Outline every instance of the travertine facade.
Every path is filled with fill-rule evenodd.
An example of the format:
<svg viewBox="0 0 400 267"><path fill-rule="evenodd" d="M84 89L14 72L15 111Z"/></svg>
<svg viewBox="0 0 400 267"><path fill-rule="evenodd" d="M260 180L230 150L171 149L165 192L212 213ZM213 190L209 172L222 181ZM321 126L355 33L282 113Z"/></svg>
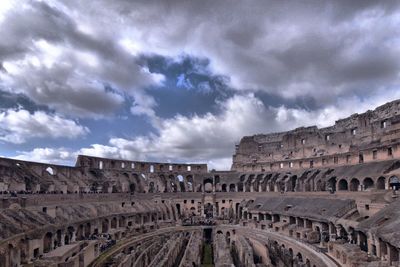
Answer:
<svg viewBox="0 0 400 267"><path fill-rule="evenodd" d="M398 148L400 143L400 101L394 101L362 114L355 114L348 118L339 120L333 126L319 129L315 126L299 128L288 132L255 135L243 137L236 149L233 161L232 170L241 171L269 171L326 167L332 167L387 160L400 157L400 152Z"/></svg>
<svg viewBox="0 0 400 267"><path fill-rule="evenodd" d="M0 267L34 266L59 267L114 266L169 266L190 267L211 264L215 266L252 266L399 266L400 240L400 216L397 192L400 174L399 127L397 113L400 101L396 101L360 115L338 121L332 128L302 128L284 133L244 137L237 149L231 171L208 171L206 164L180 164L141 162L100 158L80 155L74 167L22 161L4 158L0 159Z"/></svg>

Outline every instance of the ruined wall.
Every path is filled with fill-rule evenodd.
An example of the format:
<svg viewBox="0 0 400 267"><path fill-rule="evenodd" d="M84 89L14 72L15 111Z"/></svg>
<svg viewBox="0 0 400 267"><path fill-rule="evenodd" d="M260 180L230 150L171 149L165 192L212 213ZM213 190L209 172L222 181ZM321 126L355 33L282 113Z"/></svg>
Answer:
<svg viewBox="0 0 400 267"><path fill-rule="evenodd" d="M79 156L75 167L24 161L16 160L5 158L0 158L0 193L6 192L27 193L55 193L59 194L78 193L119 193L124 192L137 193L175 192L196 191L198 187L202 185L202 177L207 174L207 164L181 164L159 163L129 161L99 158L86 156Z"/></svg>
<svg viewBox="0 0 400 267"><path fill-rule="evenodd" d="M232 170L245 171L267 171L281 169L312 168L326 166L347 165L396 158L400 158L399 144L400 140L400 101L398 100L361 114L355 114L348 118L337 121L333 126L319 129L315 126L299 128L288 132L256 135L243 137L236 149L233 159Z"/></svg>

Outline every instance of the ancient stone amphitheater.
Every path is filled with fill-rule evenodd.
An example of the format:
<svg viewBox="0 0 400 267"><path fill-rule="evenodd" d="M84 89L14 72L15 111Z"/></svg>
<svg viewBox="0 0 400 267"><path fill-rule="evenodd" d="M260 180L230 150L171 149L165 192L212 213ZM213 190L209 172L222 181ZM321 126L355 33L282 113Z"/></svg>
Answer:
<svg viewBox="0 0 400 267"><path fill-rule="evenodd" d="M399 266L400 234L400 203L397 199L400 171L400 100L381 106L374 110L337 121L334 126L320 129L316 127L299 128L288 132L243 137L236 149L231 171L209 171L206 164L180 164L145 162L79 156L74 167L22 161L4 158L0 159L0 266L44 266L49 267L122 266L317 266Z"/></svg>

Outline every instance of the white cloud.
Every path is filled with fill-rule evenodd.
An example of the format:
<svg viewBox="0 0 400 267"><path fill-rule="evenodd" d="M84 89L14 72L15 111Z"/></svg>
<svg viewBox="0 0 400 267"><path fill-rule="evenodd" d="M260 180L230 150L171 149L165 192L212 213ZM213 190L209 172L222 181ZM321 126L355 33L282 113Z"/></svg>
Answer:
<svg viewBox="0 0 400 267"><path fill-rule="evenodd" d="M311 7L300 2L277 1L248 1L234 5L227 1L177 1L101 1L101 4L81 1L70 1L65 4L68 8L75 8L81 11L74 14L74 19L93 25L93 20L100 29L116 31L117 41L124 49L136 55L143 54L159 54L176 58L183 54L210 59L211 67L214 73L223 74L230 78L230 85L239 90L265 91L288 98L308 96L324 104L332 104L337 96L366 95L370 94L383 83L387 87L400 85L399 73L400 65L396 59L400 53L398 47L399 26L399 5L396 1L353 3L346 1L317 1ZM240 12L241 16L231 17Z"/></svg>
<svg viewBox="0 0 400 267"><path fill-rule="evenodd" d="M291 99L305 96L315 99L320 105L333 104L336 97L348 97L354 94L368 96L382 84L387 87L400 86L399 39L399 1L370 2L338 1L317 1L311 7L300 2L274 1L259 1L251 0L233 5L228 1L143 1L49 1L39 2L22 1L24 8L12 8L7 4L3 12L5 18L1 23L9 27L0 27L0 60L9 72L0 78L4 86L25 93L39 103L48 105L63 113L78 116L94 116L109 115L122 105L124 92L134 96L133 115L144 114L153 116L154 105L148 105L147 96L143 88L163 82L162 75L150 73L137 63L141 55L161 55L176 58L183 54L209 59L213 74L222 74L229 78L230 85L238 90L265 91ZM87 105L82 104L79 91L86 96L92 95L94 100ZM103 83L113 85L119 92L101 91ZM241 16L231 17L240 12ZM66 103L64 108L61 99Z"/></svg>
<svg viewBox="0 0 400 267"><path fill-rule="evenodd" d="M125 94L140 98L146 98L145 87L152 85L158 85L163 82L164 77L160 74L151 73L144 67L138 64L138 57L132 55L117 43L118 30L110 32L103 27L101 31L92 29L97 28L96 22L87 23L82 19L73 20L71 13L60 3L49 2L22 1L25 8L15 8L6 12L4 21L0 21L0 33L3 37L0 41L0 66L4 70L0 72L0 84L2 88L14 93L23 93L39 104L46 105L60 113L80 117L90 117L99 118L113 114L121 107L125 100ZM104 89L109 85L115 90L109 90ZM137 106L141 107L141 101L136 101Z"/></svg>
<svg viewBox="0 0 400 267"><path fill-rule="evenodd" d="M373 2L367 1L317 1L311 6L297 2L275 1L248 1L234 5L227 1L97 1L62 1L26 2L24 8L3 12L4 18L0 23L12 22L10 27L0 27L0 63L4 68L0 75L0 83L7 88L24 93L39 103L47 105L62 113L85 117L94 117L112 114L124 101L124 93L135 98L131 111L135 115L149 115L156 130L154 134L129 138L111 138L108 144L93 144L70 155L81 153L109 157L149 160L186 161L207 162L219 168L228 166L228 158L233 152L235 143L244 135L286 130L308 125L329 126L336 120L376 106L400 96L398 89L400 85L399 12L398 1ZM216 103L220 108L220 113L188 116L179 115L162 121L153 110L158 104L142 88L163 82L163 76L151 73L137 63L141 55L162 55L178 59L181 54L210 59L212 74L224 74L238 93L227 101ZM248 91L265 91L291 99L298 97L311 98L315 104L313 110L295 107L269 107ZM0 126L2 140L22 143L28 136L23 127L10 125L15 128ZM33 135L54 136L45 126L45 131L35 131ZM117 91L104 91L103 84L111 84ZM72 129L86 129L70 119ZM34 155L45 155L43 150L33 150ZM231 16L240 12L241 16Z"/></svg>
<svg viewBox="0 0 400 267"><path fill-rule="evenodd" d="M373 99L363 100L356 97L339 100L336 104L328 106L318 110L307 110L282 106L275 108L267 107L256 97L252 94L242 95L236 95L224 102L218 102L220 109L219 115L208 113L203 116L194 115L190 117L179 115L167 120L159 120L155 125L158 133L145 136L140 136L129 139L112 137L107 145L99 144L93 144L89 147L68 153L75 157L80 154L103 157L136 160L145 160L166 162L209 163L209 169L229 169L231 164L231 156L234 152L234 146L243 136L256 134L290 130L302 126L310 126L315 124L320 127L332 126L336 120L346 117L356 112L364 112L369 109L373 109L377 106L400 97L400 92L395 90L387 94L379 92ZM30 157L32 153L41 155L42 150L27 152ZM55 161L64 159L56 156ZM51 158L45 157L51 162Z"/></svg>
<svg viewBox="0 0 400 267"><path fill-rule="evenodd" d="M11 110L13 109L0 112L0 140L17 144L23 143L32 138L77 138L86 135L89 131L89 129L76 123L75 121L61 117L58 115L48 114L42 111L37 111L33 113L23 109L15 110Z"/></svg>
<svg viewBox="0 0 400 267"><path fill-rule="evenodd" d="M52 148L36 148L31 151L27 152L20 152L20 154L13 159L16 159L30 161L48 163L67 165L71 165L76 159L76 154L72 153L66 148L60 148L56 149Z"/></svg>

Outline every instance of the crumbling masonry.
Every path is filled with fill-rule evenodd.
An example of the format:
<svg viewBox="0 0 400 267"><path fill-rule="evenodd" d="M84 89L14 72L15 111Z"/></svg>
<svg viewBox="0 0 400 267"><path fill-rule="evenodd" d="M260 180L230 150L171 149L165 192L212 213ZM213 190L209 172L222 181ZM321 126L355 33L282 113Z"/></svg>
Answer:
<svg viewBox="0 0 400 267"><path fill-rule="evenodd" d="M209 262L218 266L399 266L400 238L400 203L397 192L400 185L400 101L394 101L370 111L337 121L334 126L320 129L316 127L299 128L288 132L243 137L236 149L231 171L208 171L206 164L175 164L108 159L79 155L74 167L23 161L4 158L0 158L0 267L32 266L61 267L112 266L167 266L194 267Z"/></svg>

